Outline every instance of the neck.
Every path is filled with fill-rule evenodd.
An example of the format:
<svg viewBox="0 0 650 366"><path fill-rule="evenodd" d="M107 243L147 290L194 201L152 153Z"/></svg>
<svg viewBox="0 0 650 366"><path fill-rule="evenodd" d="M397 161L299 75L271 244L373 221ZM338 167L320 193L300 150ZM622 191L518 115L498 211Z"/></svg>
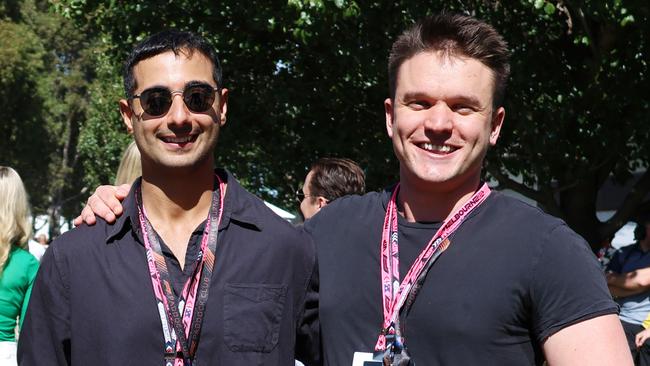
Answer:
<svg viewBox="0 0 650 366"><path fill-rule="evenodd" d="M412 184L407 180L402 179L400 182L400 191L397 199L397 203L402 215L410 222L439 222L443 221L453 212L466 203L479 187L480 181L479 176L477 178L451 190L435 190L439 187L422 187Z"/></svg>
<svg viewBox="0 0 650 366"><path fill-rule="evenodd" d="M179 227L189 226L189 230L192 230L206 218L210 207L212 191L214 182L214 171L210 169L197 169L174 172L164 172L166 169L147 169L143 163L142 190L142 199L148 218L157 230L164 225Z"/></svg>

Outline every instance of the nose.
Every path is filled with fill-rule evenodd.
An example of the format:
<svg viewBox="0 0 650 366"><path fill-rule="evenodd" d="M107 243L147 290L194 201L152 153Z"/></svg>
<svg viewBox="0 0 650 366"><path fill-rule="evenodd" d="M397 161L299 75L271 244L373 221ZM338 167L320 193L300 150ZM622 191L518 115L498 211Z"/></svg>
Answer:
<svg viewBox="0 0 650 366"><path fill-rule="evenodd" d="M435 132L440 133L450 132L453 127L453 112L446 103L441 102L434 105L426 111L427 115L425 119L424 124L425 129Z"/></svg>
<svg viewBox="0 0 650 366"><path fill-rule="evenodd" d="M187 124L189 120L190 111L185 104L183 99L182 92L172 92L172 103L168 112L168 124L171 126L175 125L179 126Z"/></svg>

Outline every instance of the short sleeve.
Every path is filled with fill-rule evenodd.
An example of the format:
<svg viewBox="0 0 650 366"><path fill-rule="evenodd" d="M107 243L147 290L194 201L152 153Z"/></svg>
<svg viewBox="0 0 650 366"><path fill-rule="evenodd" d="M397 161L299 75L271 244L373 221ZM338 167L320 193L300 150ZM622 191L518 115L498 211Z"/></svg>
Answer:
<svg viewBox="0 0 650 366"><path fill-rule="evenodd" d="M564 224L560 224L549 231L543 242L539 258L534 265L530 292L533 318L533 327L536 338L541 343L554 333L566 327L598 316L617 313L618 307L612 299L606 284L605 277L588 245L583 239Z"/></svg>

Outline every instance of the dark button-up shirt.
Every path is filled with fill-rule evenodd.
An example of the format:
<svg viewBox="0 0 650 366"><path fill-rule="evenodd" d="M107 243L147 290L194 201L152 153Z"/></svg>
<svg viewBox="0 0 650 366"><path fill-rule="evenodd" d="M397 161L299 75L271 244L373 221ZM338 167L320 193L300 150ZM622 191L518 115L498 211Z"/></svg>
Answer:
<svg viewBox="0 0 650 366"><path fill-rule="evenodd" d="M125 213L112 226L101 220L94 226L80 226L56 239L44 257L34 287L19 343L18 359L20 365L163 365L163 333L147 264L133 188L124 202ZM227 184L223 215L219 230L215 264L198 348L194 365L293 365L294 355L308 364L315 364L318 357L317 289L318 279L314 245L310 238L270 211L262 201L244 190L229 173L217 170ZM194 266L199 248L204 222L195 231L188 244L185 272L163 242L163 251L177 295Z"/></svg>

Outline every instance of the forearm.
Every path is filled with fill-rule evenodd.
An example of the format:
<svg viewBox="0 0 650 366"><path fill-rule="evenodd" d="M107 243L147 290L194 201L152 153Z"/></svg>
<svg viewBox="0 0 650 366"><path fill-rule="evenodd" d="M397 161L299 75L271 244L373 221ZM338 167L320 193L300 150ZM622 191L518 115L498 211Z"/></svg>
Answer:
<svg viewBox="0 0 650 366"><path fill-rule="evenodd" d="M616 287L614 287L610 286L609 288L611 295L615 298L621 298L636 295L645 292L645 290L644 289L640 289L632 290Z"/></svg>
<svg viewBox="0 0 650 366"><path fill-rule="evenodd" d="M650 290L650 272L648 267L644 269L621 274L613 273L607 273L607 283L612 295L620 297L624 296L628 296L644 292Z"/></svg>

